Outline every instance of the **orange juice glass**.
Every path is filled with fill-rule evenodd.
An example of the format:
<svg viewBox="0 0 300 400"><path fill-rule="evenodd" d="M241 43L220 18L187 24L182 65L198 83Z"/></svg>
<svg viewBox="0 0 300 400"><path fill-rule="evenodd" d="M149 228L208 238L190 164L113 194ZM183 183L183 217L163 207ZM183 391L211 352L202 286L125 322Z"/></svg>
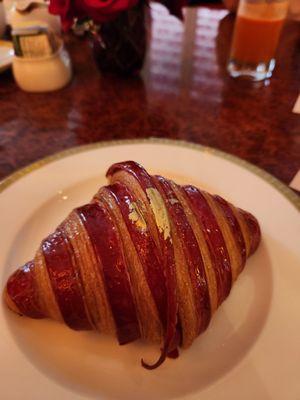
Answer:
<svg viewBox="0 0 300 400"><path fill-rule="evenodd" d="M233 77L245 77L255 81L263 80L270 77L275 66L275 54L282 27L288 10L289 0L240 0L234 31L231 47L230 57L228 65L228 72Z"/></svg>

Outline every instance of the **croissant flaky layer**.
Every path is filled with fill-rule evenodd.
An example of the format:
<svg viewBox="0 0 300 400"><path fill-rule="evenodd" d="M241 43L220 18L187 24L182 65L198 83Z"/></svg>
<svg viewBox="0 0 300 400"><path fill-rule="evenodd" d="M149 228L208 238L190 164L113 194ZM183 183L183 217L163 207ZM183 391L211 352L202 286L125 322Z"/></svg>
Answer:
<svg viewBox="0 0 300 400"><path fill-rule="evenodd" d="M15 312L34 318L48 317L64 322L71 328L77 330L96 330L116 335L119 343L123 344L142 338L148 341L161 344L162 352L158 362L147 368L157 367L167 356L176 357L178 345L185 348L191 345L195 338L206 329L214 312L229 294L233 283L244 268L246 260L256 249L260 240L260 230L256 219L249 213L233 206L222 198L200 190L193 186L181 186L160 176L151 176L137 163L130 161L112 165L106 173L110 184L100 189L91 202L74 210L58 227L56 231L43 240L33 260L17 270L8 280L5 292L6 304Z"/></svg>

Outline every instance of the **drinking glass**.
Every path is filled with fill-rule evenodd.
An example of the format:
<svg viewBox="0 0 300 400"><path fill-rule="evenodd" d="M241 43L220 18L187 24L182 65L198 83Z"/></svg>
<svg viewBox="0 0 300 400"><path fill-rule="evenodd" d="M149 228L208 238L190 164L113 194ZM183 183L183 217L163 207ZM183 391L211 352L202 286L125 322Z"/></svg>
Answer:
<svg viewBox="0 0 300 400"><path fill-rule="evenodd" d="M287 14L289 4L289 0L240 0L237 15L231 47L230 57L227 69L229 73L232 77L246 77L256 81L262 80L270 77L275 66L275 53L284 21Z"/></svg>

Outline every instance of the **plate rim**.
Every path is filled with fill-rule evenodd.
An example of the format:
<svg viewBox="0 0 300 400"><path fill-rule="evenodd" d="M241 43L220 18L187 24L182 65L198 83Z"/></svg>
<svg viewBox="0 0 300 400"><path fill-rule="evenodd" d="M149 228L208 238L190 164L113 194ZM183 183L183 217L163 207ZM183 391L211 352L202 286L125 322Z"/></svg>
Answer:
<svg viewBox="0 0 300 400"><path fill-rule="evenodd" d="M270 173L251 163L237 156L225 152L216 148L196 143L183 140L162 138L148 137L150 138L132 139L124 139L101 141L82 145L74 146L39 159L31 163L24 167L18 169L0 181L0 194L6 189L23 177L46 165L61 159L87 151L101 148L132 144L153 144L170 145L192 149L218 156L223 159L228 160L239 166L240 166L251 172L268 183L285 197L296 209L300 211L300 197L295 193L284 183Z"/></svg>
<svg viewBox="0 0 300 400"><path fill-rule="evenodd" d="M105 156L109 160L112 155L115 151L123 153L124 152L126 153L127 146L123 147L122 148L122 144L129 143L128 148L131 152L130 148L135 153L139 146L130 147L130 143L145 143L146 145L141 146L141 150L142 152L146 151L152 153L156 148L163 153L170 148L170 153L179 151L181 155L181 150L174 145L174 147L160 146L161 140L130 140L126 141L122 140L120 141L112 141L114 144L121 145L116 148L108 146L112 143L110 142L106 142L94 143L90 145L79 146L68 149L43 158L27 166L27 168L31 167L40 162L42 163L36 167L22 174L18 177L10 184L12 192L8 191L7 195L9 196L16 189L18 189L18 183L16 188L12 185L19 179L25 177L25 180L19 182L19 185L23 185L24 181L26 183L28 179L35 181L35 177L37 177L47 171L48 163L58 161L58 163L56 164L49 165L50 169L56 169L60 167L61 163L66 163L71 165L76 162L77 156L85 158L90 156L92 157L96 157L99 152L102 154L102 146L104 149ZM197 389L195 391L187 392L183 396L184 399L186 395L188 398L195 399L202 394L205 398L208 393L208 397L212 396L215 400L215 392L219 393L220 387L226 389L228 384L231 384L231 376L235 376L236 372L238 375L236 376L246 376L244 370L244 366L241 370L242 375L240 375L239 369L241 365L242 359L226 372L224 375L220 376L215 380L213 385L210 383L205 385L201 390ZM192 146L188 143L182 143L182 141L175 141L178 142L178 146L183 146L183 155L191 154L197 160L199 155L199 162L201 162L201 156L204 162L207 156L207 161L217 162L218 163L227 158L227 154L225 152L225 157L220 159L220 158L209 157L215 153L214 149L209 148L200 145ZM56 379L52 379L50 374L45 374L45 369L42 370L42 375L47 377L50 381L52 387L53 382L58 383L61 388L66 389L71 392L70 394L66 393L62 393L63 399L66 395L66 399L71 398L77 395L81 398L81 391L75 390L73 385L62 385L60 380L59 383ZM185 148L189 149L189 147L193 148L197 147L201 153L187 151L185 154ZM237 160L237 164L233 160L233 164L229 163L226 168L228 167L233 168L238 165L240 160L236 156ZM294 207L290 208L290 202L284 202L285 208L286 206L290 213L294 210ZM31 175L28 174L44 167L45 165L45 170L37 171L37 174ZM83 394L83 398L87 400L90 395L84 391ZM107 392L101 392L101 399L103 395L103 400L107 397ZM148 146L148 142L150 144L154 142L159 142L157 146L154 145ZM254 180L256 176L251 174L247 177ZM272 187L272 185L266 185L266 189L270 190ZM174 144L174 141L166 140L168 144ZM32 393L32 395L35 399L36 393ZM36 370L37 368L36 363L33 363ZM11 175L13 175L23 170L20 170ZM74 154L74 159L68 157L68 156L72 157ZM30 175L29 176L26 181L26 175ZM210 390L211 385L213 390L211 392ZM239 172L243 175L243 170ZM55 397L56 393L57 392L53 391ZM274 192L274 196L278 197L276 196L276 192ZM28 359L28 357L25 353L26 359ZM0 182L0 190L1 188L1 180ZM282 196L279 200L283 201L282 200ZM174 397L171 395L170 399ZM217 150L216 153L220 153ZM1 189L0 191L0 197L1 195ZM231 159L230 155L228 158ZM250 354L249 350L247 353ZM252 349L250 347L248 350ZM216 389L213 387L216 386ZM26 167L22 169L26 169ZM71 172L72 175L72 169Z"/></svg>

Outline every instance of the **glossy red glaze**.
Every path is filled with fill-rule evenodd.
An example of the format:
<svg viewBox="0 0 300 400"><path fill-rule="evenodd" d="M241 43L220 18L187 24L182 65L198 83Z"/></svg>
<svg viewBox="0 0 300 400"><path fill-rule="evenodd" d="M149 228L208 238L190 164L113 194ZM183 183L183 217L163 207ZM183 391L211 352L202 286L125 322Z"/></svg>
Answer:
<svg viewBox="0 0 300 400"><path fill-rule="evenodd" d="M177 348L168 353L168 358L175 359L179 357L179 352Z"/></svg>
<svg viewBox="0 0 300 400"><path fill-rule="evenodd" d="M230 261L226 245L221 231L209 205L200 190L192 186L183 186L183 189L189 199L191 207L202 229L208 245L216 277L218 296L218 304L221 304L229 294L232 282L231 267Z"/></svg>
<svg viewBox="0 0 300 400"><path fill-rule="evenodd" d="M237 219L231 208L226 200L221 197L215 194L214 198L217 202L221 208L222 211L229 224L239 250L242 258L242 265L243 267L246 261L246 247L244 238L242 233L241 228Z"/></svg>
<svg viewBox="0 0 300 400"><path fill-rule="evenodd" d="M43 318L44 316L40 309L38 300L37 296L37 292L35 288L34 273L33 271L34 267L34 262L30 261L13 273L8 280L7 285L7 292L11 299L15 304L19 310L21 314L25 315L32 318Z"/></svg>
<svg viewBox="0 0 300 400"><path fill-rule="evenodd" d="M142 188L146 193L146 188L152 188L153 186L152 178L148 173L141 165L134 161L126 161L118 163L113 164L108 170L105 177L109 177L116 173L120 171L126 171L135 177L138 182Z"/></svg>
<svg viewBox="0 0 300 400"><path fill-rule="evenodd" d="M261 234L260 227L256 218L250 213L246 211L240 209L240 211L243 215L246 221L250 234L251 238L250 255L254 253L258 246L261 239Z"/></svg>
<svg viewBox="0 0 300 400"><path fill-rule="evenodd" d="M65 235L60 230L56 230L53 234L49 235L42 243L42 249L49 276L53 291L63 318L66 324L71 328L77 330L89 330L93 329L90 323L85 309L81 286L80 282L81 278L78 274L74 265L75 260L72 255L73 251L71 245Z"/></svg>
<svg viewBox="0 0 300 400"><path fill-rule="evenodd" d="M178 305L176 289L176 278L174 252L173 246L170 240L165 240L162 234L157 230L161 253L161 262L165 273L168 297L168 304L167 327L164 346L162 350L161 356L157 362L151 366L142 361L142 365L146 368L153 369L159 366L165 359L168 353L170 352L180 343L181 339L177 340L180 334L177 317L178 311ZM149 200L146 189L155 187L151 177L144 168L134 161L125 161L127 162L117 163L112 165L107 172L106 176L110 176L119 171L126 171L133 176Z"/></svg>
<svg viewBox="0 0 300 400"><path fill-rule="evenodd" d="M199 334L205 330L209 323L211 314L210 309L210 301L208 288L204 266L197 240L187 218L183 208L169 182L164 178L160 176L153 177L157 189L163 198L170 218L175 226L177 236L182 246L188 267L193 289L198 317L200 322L199 327Z"/></svg>
<svg viewBox="0 0 300 400"><path fill-rule="evenodd" d="M167 293L166 278L160 258L159 252L148 228L141 230L137 226L129 217L132 210L130 206L133 203L138 201L133 194L128 189L125 185L118 183L115 184L106 187L106 188L114 198L121 212L127 227L143 268L147 282L158 311L164 329L166 329L167 323L167 314L168 310L167 303Z"/></svg>
<svg viewBox="0 0 300 400"><path fill-rule="evenodd" d="M83 223L92 243L95 253L99 260L99 267L104 280L107 295L116 325L118 339L120 344L125 344L140 338L140 332L133 297L131 291L130 280L127 269L126 263L117 229L112 218L107 210L101 205L97 203L93 203L84 206L77 209L77 212Z"/></svg>

